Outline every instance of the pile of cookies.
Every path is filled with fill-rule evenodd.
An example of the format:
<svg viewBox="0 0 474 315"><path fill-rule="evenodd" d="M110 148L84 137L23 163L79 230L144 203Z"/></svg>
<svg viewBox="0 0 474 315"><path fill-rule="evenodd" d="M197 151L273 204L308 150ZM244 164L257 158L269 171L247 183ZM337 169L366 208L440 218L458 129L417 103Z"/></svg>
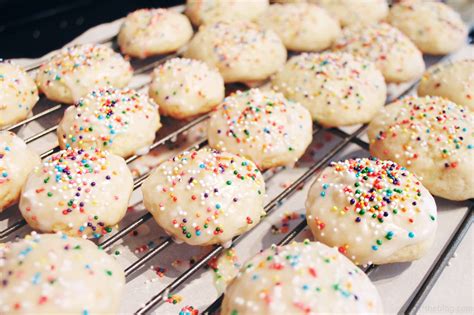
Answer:
<svg viewBox="0 0 474 315"><path fill-rule="evenodd" d="M141 9L126 16L117 38L120 53L102 44L77 45L62 49L39 68L34 78L12 62L0 62L0 129L27 119L42 93L50 100L69 105L56 131L61 150L41 160L16 134L0 130L0 212L18 203L21 214L35 232L19 241L0 245L0 313L65 312L86 314L117 311L126 279L120 265L88 239L100 239L124 218L135 182L124 158L147 153L162 125L160 115L185 120L209 114L207 133L209 148L183 152L156 167L142 185L144 205L162 229L177 241L199 246L219 244L230 247L233 238L252 229L265 215L263 170L292 165L300 159L312 141L313 126L336 127L367 123L372 157L331 162L315 179L306 200L307 222L316 240L267 249L248 261L227 288L222 309L223 314L378 313L384 310L375 286L357 265L405 262L421 258L433 243L437 225L437 208L433 195L451 200L465 200L474 197L474 114L474 60L449 61L426 70L422 53L440 55L456 52L465 42L468 30L456 12L437 1L403 0L389 8L386 0L333 0L283 1L270 5L268 0L188 0L184 14L164 9ZM183 56L167 60L153 70L148 95L126 88L134 73L128 58L142 58L176 52ZM388 84L419 80L418 96L405 97L385 106ZM237 83L253 88L225 96L226 85Z"/></svg>

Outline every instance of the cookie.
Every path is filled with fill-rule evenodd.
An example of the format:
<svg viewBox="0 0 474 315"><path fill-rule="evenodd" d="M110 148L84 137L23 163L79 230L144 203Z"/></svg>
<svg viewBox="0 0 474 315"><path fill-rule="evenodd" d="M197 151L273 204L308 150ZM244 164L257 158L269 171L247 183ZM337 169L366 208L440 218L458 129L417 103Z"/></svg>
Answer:
<svg viewBox="0 0 474 315"><path fill-rule="evenodd" d="M342 26L344 27L356 24L369 24L381 21L385 19L389 11L388 5L386 0L360 0L356 1L352 0L309 0L309 1L317 4L328 11L333 16L338 19Z"/></svg>
<svg viewBox="0 0 474 315"><path fill-rule="evenodd" d="M174 58L157 67L153 72L152 79L149 89L149 95L159 106L160 114L179 119L186 119L200 114L209 112L214 108L223 100L225 93L224 81L217 69L209 67L208 65L201 61L183 58Z"/></svg>
<svg viewBox="0 0 474 315"><path fill-rule="evenodd" d="M107 150L119 156L126 157L148 151L148 147L152 144L155 138L155 134L161 126L158 108L148 97L131 89L99 88L91 92L86 96L78 101L75 105L68 108L58 126L57 134L61 149L74 148Z"/></svg>
<svg viewBox="0 0 474 315"><path fill-rule="evenodd" d="M43 232L56 232L60 231L72 236L98 238L111 231L111 227L117 224L125 215L133 186L132 176L124 160L120 157L111 154L106 151L74 149L68 149L53 155L44 161L42 165L36 167L30 174L22 190L19 206L21 213L27 222L33 229Z"/></svg>
<svg viewBox="0 0 474 315"><path fill-rule="evenodd" d="M375 264L379 265L390 263L412 261L424 256L433 243L437 226L437 211L435 201L429 192L413 174L403 167L393 162L369 158L361 158L332 163L321 172L310 189L306 203L307 220L315 239L331 247L335 247L354 262L359 265Z"/></svg>
<svg viewBox="0 0 474 315"><path fill-rule="evenodd" d="M124 272L115 260L90 241L79 238L75 238L60 234L32 234L17 241L0 245L0 280L2 284L0 292L0 313L7 314L52 314L56 313L69 314L118 314L125 282Z"/></svg>
<svg viewBox="0 0 474 315"><path fill-rule="evenodd" d="M409 38L395 28L385 23L365 25L356 25L345 28L342 32L342 36L337 40L333 46L334 51L346 52L358 57L366 59L375 63L377 67L383 74L387 82L399 83L413 80L419 78L425 70L425 66L422 54Z"/></svg>
<svg viewBox="0 0 474 315"><path fill-rule="evenodd" d="M18 137L13 133L5 131L0 131L0 212L17 202L20 196L21 189L26 180L28 175L36 165L40 164L40 159L38 155L27 147L23 140Z"/></svg>
<svg viewBox="0 0 474 315"><path fill-rule="evenodd" d="M144 205L160 226L177 240L192 245L198 245L202 246L216 244L229 245L232 238L249 230L259 222L261 216L265 214L263 206L265 191L265 186L262 174L252 162L241 157L228 153L222 153L208 149L202 149L198 151L184 152L158 166L144 182L142 188Z"/></svg>
<svg viewBox="0 0 474 315"><path fill-rule="evenodd" d="M220 72L226 83L237 82L260 81L264 80L274 73L285 63L287 55L286 49L277 34L270 30L265 30L255 24L244 22L219 22L202 26L193 38L183 56L188 58L202 60L212 67L216 67Z"/></svg>
<svg viewBox="0 0 474 315"><path fill-rule="evenodd" d="M190 19L194 25L198 26L202 24L207 24L219 21L250 21L254 20L264 12L269 7L269 0L254 0L250 1L246 0L186 0L186 6L185 13Z"/></svg>
<svg viewBox="0 0 474 315"><path fill-rule="evenodd" d="M238 92L226 98L219 108L212 113L209 123L208 130L209 145L214 149L241 155L251 160L261 169L266 169L278 166L294 164L303 154L312 140L312 120L309 111L298 103L286 100L282 94L269 91L261 91L257 89L252 89L245 92Z"/></svg>
<svg viewBox="0 0 474 315"><path fill-rule="evenodd" d="M448 99L458 104L463 106L470 111L474 111L474 59L463 59L465 60L450 61L438 64L431 67L425 72L418 87L418 96L424 96L429 95L436 96L440 96Z"/></svg>
<svg viewBox="0 0 474 315"><path fill-rule="evenodd" d="M128 14L120 29L117 40L122 53L143 59L150 56L175 52L189 41L193 34L191 23L185 15L170 10L162 9L140 9Z"/></svg>
<svg viewBox="0 0 474 315"><path fill-rule="evenodd" d="M261 252L245 263L236 278L226 289L222 307L222 315L237 314L241 315L262 314L284 315L289 314L355 314L384 313L380 297L375 287L364 272L336 250L320 243L306 241L280 247L274 246Z"/></svg>
<svg viewBox="0 0 474 315"><path fill-rule="evenodd" d="M369 122L384 104L386 97L386 86L383 76L372 62L359 58L354 57L346 53L326 53L320 54L310 53L292 57L282 69L273 76L271 82L274 90L281 92L289 99L299 102L309 110L313 119L324 126L333 127Z"/></svg>
<svg viewBox="0 0 474 315"><path fill-rule="evenodd" d="M410 38L423 53L438 55L448 54L457 50L466 43L468 30L458 13L445 4L437 1L404 0L392 6L387 21L392 25L397 28Z"/></svg>
<svg viewBox="0 0 474 315"><path fill-rule="evenodd" d="M37 102L39 98L37 88L32 78L20 67L10 62L5 61L0 63L0 128L2 128L19 122L26 119Z"/></svg>
<svg viewBox="0 0 474 315"><path fill-rule="evenodd" d="M370 141L370 153L380 159L391 160L405 167L419 178L425 187L434 195L453 200L462 200L474 198L474 178L472 174L472 168L474 164L474 115L466 109L452 102L440 97L425 97L406 97L385 107L369 125L368 133Z"/></svg>
<svg viewBox="0 0 474 315"><path fill-rule="evenodd" d="M104 45L83 44L64 48L41 66L38 71L36 82L40 90L48 98L54 101L70 104L77 102L82 97L95 88L107 86L113 86L118 88L125 87L132 78L133 71L129 62L124 59L121 55L115 52L111 48Z"/></svg>

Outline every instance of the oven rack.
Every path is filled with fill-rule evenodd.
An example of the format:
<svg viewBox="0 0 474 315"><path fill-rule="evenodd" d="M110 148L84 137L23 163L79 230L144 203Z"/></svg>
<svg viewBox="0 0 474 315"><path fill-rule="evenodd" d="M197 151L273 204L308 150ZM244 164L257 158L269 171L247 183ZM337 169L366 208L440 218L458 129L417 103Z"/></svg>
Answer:
<svg viewBox="0 0 474 315"><path fill-rule="evenodd" d="M359 138L366 130L367 126L363 125L353 132L349 133L338 128L324 129L315 124L313 133L313 137L323 131L328 131L343 139L325 155L311 166L289 186L281 192L264 207L268 215L277 209L303 185L313 178L316 172L350 144L355 144L367 151L368 143ZM472 214L474 203L471 199L469 203L469 208L449 241L435 261L421 284L420 288L408 303L406 312L413 315L419 308L431 289L438 279L451 256L469 229L473 221ZM198 260L188 269L182 273L161 291L155 295L136 311L136 314L147 314L163 303L170 293L175 291L194 275L214 257L224 250L224 246L215 246L211 251ZM127 277L135 273L143 266L161 252L175 242L169 237L124 269ZM98 244L105 249L109 248L138 227L152 218L151 214L147 213ZM209 114L205 114L187 123L183 126L159 139L151 145L150 150L155 149L189 131L194 127L204 122L209 118ZM11 131L59 111L65 107L60 104L49 108L21 122L5 129ZM277 245L285 245L292 241L306 226L306 220L303 220L287 234ZM25 220L20 220L0 232L0 240L5 239L26 225ZM159 64L179 54L173 54L162 58L137 69L134 75L147 73ZM57 124L25 139L28 144L40 139L56 130ZM212 314L217 312L222 301L222 295L203 312L207 314ZM139 188L150 172L146 172L134 180L134 190ZM200 148L207 145L207 139L202 139L187 149ZM59 150L57 146L42 153L40 157L44 159ZM416 81L395 98L401 97L411 92L416 86ZM377 266L370 265L363 270L368 274L375 270ZM246 234L233 238L233 245L243 239ZM135 155L126 160L127 165L140 157ZM31 68L31 72L37 68ZM386 102L391 102L394 98Z"/></svg>

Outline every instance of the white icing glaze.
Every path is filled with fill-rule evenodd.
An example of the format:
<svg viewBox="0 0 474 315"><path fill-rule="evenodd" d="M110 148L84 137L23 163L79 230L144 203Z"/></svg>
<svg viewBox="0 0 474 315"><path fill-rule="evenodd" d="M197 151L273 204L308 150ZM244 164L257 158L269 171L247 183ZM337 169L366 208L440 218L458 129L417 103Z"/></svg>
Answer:
<svg viewBox="0 0 474 315"><path fill-rule="evenodd" d="M388 18L388 22L400 30L412 40L422 52L430 54L447 54L456 50L465 44L468 29L461 18L460 14L446 4L436 1L405 0L392 6Z"/></svg>
<svg viewBox="0 0 474 315"><path fill-rule="evenodd" d="M305 241L304 243L294 243L281 247L274 246L261 252L244 264L237 277L227 288L222 307L222 315L236 314L240 315L261 314L283 315L292 314L357 314L382 313L382 304L378 292L364 272L354 265L334 248L330 248L322 244Z"/></svg>
<svg viewBox="0 0 474 315"><path fill-rule="evenodd" d="M27 147L24 141L11 132L4 131L0 131L0 213L9 206L18 201L22 187L26 180L29 173L33 170L34 166L40 164L40 159L38 155Z"/></svg>
<svg viewBox="0 0 474 315"><path fill-rule="evenodd" d="M186 0L186 10L185 12L187 15L196 26L204 23L208 24L212 22L221 21L247 21L254 20L260 16L269 6L269 0L254 0L250 1L246 0Z"/></svg>
<svg viewBox="0 0 474 315"><path fill-rule="evenodd" d="M238 92L226 98L219 108L213 113L209 122L208 133L209 145L215 149L241 155L253 161L259 168L264 169L293 163L301 157L312 140L312 121L309 112L300 104L286 100L282 94L269 91L263 92L257 89L253 89L245 92Z"/></svg>
<svg viewBox="0 0 474 315"><path fill-rule="evenodd" d="M316 239L332 247L338 247L339 251L359 265L363 265L371 263L380 264L415 260L424 255L431 245L437 228L436 214L436 205L433 197L415 176L402 167L393 162L365 158L331 163L318 177L310 189L306 203L307 221Z"/></svg>
<svg viewBox="0 0 474 315"><path fill-rule="evenodd" d="M370 141L370 150L373 155L383 159L392 160L402 165L419 177L423 184L432 194L452 200L462 200L474 198L474 176L472 176L474 161L474 114L460 106L444 98L443 97L406 97L387 106L377 115L377 119L371 122L368 129L368 134Z"/></svg>
<svg viewBox="0 0 474 315"><path fill-rule="evenodd" d="M32 228L44 232L62 231L73 236L90 236L99 237L109 231L109 227L118 223L125 215L133 186L132 176L123 158L109 153L96 150L68 149L52 156L43 162L43 166L38 166L30 174L22 191L19 208L24 218Z"/></svg>
<svg viewBox="0 0 474 315"><path fill-rule="evenodd" d="M418 49L404 34L397 29L385 23L368 25L356 25L343 29L341 38L337 39L333 46L333 50L345 52L374 62L385 78L386 82L406 82L417 78L421 76L425 69L422 53Z"/></svg>
<svg viewBox="0 0 474 315"><path fill-rule="evenodd" d="M37 88L32 78L20 67L10 62L0 62L0 128L14 124L25 119L35 105L39 98Z"/></svg>
<svg viewBox="0 0 474 315"><path fill-rule="evenodd" d="M174 52L187 43L192 36L193 32L191 24L185 15L170 10L162 9L141 9L128 14L118 34L118 43L122 53L141 58L145 58L149 56Z"/></svg>
<svg viewBox="0 0 474 315"><path fill-rule="evenodd" d="M84 44L64 48L47 62L42 65L39 70L37 76L36 81L39 88L48 98L52 100L69 104L76 102L93 89L98 87L111 86L120 88L126 86L131 79L133 71L129 62L124 60L122 56L114 51L109 47L97 44L98 45Z"/></svg>
<svg viewBox="0 0 474 315"><path fill-rule="evenodd" d="M61 148L75 148L107 150L114 154L125 157L135 154L140 150L147 149L153 142L156 132L161 126L158 108L148 97L133 90L129 89L99 88L91 92L72 106L67 109L58 127L58 138Z"/></svg>
<svg viewBox="0 0 474 315"><path fill-rule="evenodd" d="M299 102L309 110L314 120L325 126L341 126L369 122L384 104L386 97L386 85L382 75L372 62L357 58L345 53L325 53L321 54L311 53L292 57L283 68L272 77L272 84L274 89L283 93L287 98Z"/></svg>
<svg viewBox="0 0 474 315"><path fill-rule="evenodd" d="M151 212L157 222L163 229L176 238L192 245L224 244L234 237L247 231L260 221L260 216L264 214L263 207L265 188L263 177L254 164L247 160L229 153L221 153L207 149L202 149L198 151L184 152L158 166L146 180L142 187L144 202L146 209Z"/></svg>
<svg viewBox="0 0 474 315"><path fill-rule="evenodd" d="M125 281L124 273L116 262L103 251L98 249L94 243L80 238L74 238L58 234L34 234L14 243L0 244L0 314L50 314L54 313L71 314L117 314Z"/></svg>
<svg viewBox="0 0 474 315"><path fill-rule="evenodd" d="M287 49L297 51L318 51L326 49L330 47L334 41L340 34L340 27L338 21L332 17L323 9L313 4L301 3L293 3L295 4L278 5L280 4L271 5L269 9L258 19L258 23L264 27L271 29L279 35Z"/></svg>
<svg viewBox="0 0 474 315"><path fill-rule="evenodd" d="M218 68L226 83L236 82L257 81L264 80L279 69L286 61L287 54L284 46L277 34L270 30L265 30L254 24L246 22L238 22L230 23L221 21L216 23L202 26L193 38L184 54L187 58L202 60L212 67Z"/></svg>
<svg viewBox="0 0 474 315"><path fill-rule="evenodd" d="M164 115L170 116L179 119L188 118L199 114L208 112L217 106L222 100L225 94L225 90L223 78L217 70L200 61L182 58L174 58L155 68L149 90L149 94L159 106L160 112Z"/></svg>

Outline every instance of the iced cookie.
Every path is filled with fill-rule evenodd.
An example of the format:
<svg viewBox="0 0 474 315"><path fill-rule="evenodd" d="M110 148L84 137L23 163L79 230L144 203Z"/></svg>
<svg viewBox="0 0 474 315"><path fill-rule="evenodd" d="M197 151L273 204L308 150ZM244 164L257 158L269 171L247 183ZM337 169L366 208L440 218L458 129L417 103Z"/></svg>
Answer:
<svg viewBox="0 0 474 315"><path fill-rule="evenodd" d="M409 38L397 29L385 23L365 25L356 25L346 28L342 32L342 36L337 40L333 46L333 50L349 53L357 57L366 59L375 63L384 76L387 82L393 82L397 83L414 80L420 77L425 70L425 66L422 54Z"/></svg>
<svg viewBox="0 0 474 315"><path fill-rule="evenodd" d="M0 129L7 126L11 125L26 119L39 98L37 88L32 78L22 69L18 66L10 62L0 62Z"/></svg>
<svg viewBox="0 0 474 315"><path fill-rule="evenodd" d="M130 63L123 58L120 54L113 51L112 48L102 45L98 45L84 44L64 48L39 68L36 80L39 89L50 99L59 102L71 104L76 102L96 87L113 86L118 88L125 87L131 79L133 72Z"/></svg>
<svg viewBox="0 0 474 315"><path fill-rule="evenodd" d="M265 186L262 174L251 161L229 153L221 153L207 149L202 149L198 151L184 152L158 166L146 180L142 187L145 207L153 216L160 226L177 240L193 245L229 244L232 238L247 231L257 224L264 213L263 203L264 203Z"/></svg>
<svg viewBox="0 0 474 315"><path fill-rule="evenodd" d="M155 139L155 134L161 126L158 108L147 96L130 89L100 88L93 91L66 110L57 130L59 143L62 149L69 148L95 149L106 150L123 157L127 157L137 153L146 152Z"/></svg>
<svg viewBox="0 0 474 315"><path fill-rule="evenodd" d="M127 15L120 29L117 40L121 50L125 54L143 59L149 56L175 52L189 41L193 34L192 26L188 19L185 15L170 10L162 9L140 9Z"/></svg>
<svg viewBox="0 0 474 315"><path fill-rule="evenodd" d="M237 82L259 81L264 80L274 73L285 63L287 55L286 49L277 34L270 30L265 30L255 24L244 22L236 22L232 23L224 22L218 22L216 23L202 26L193 38L184 54L187 58L202 60L212 67L216 67L220 72L226 83Z"/></svg>
<svg viewBox="0 0 474 315"><path fill-rule="evenodd" d="M457 12L445 4L437 1L432 1L406 0L393 5L388 16L388 22L408 36L423 53L438 55L448 54L460 48L466 41L468 31L466 26Z"/></svg>
<svg viewBox="0 0 474 315"><path fill-rule="evenodd" d="M269 0L254 0L250 1L246 0L187 0L185 13L189 17L193 24L198 26L205 23L211 23L219 21L249 21L254 20L264 12L269 7Z"/></svg>
<svg viewBox="0 0 474 315"><path fill-rule="evenodd" d="M132 176L125 162L122 158L104 151L95 150L69 149L53 155L38 166L31 172L22 191L19 208L24 218L33 229L43 232L54 232L61 231L72 236L92 236L97 238L109 232L125 215L133 186Z"/></svg>
<svg viewBox="0 0 474 315"><path fill-rule="evenodd" d="M292 165L301 157L312 140L312 120L309 111L301 105L292 101L288 101L282 94L269 91L264 92L257 89L253 89L245 92L238 92L226 98L219 108L211 115L208 130L209 145L215 149L241 155L251 160L261 169L265 169L283 165Z"/></svg>
<svg viewBox="0 0 474 315"><path fill-rule="evenodd" d="M433 66L426 71L423 76L418 87L418 96L424 96L429 95L436 96L440 96L448 99L458 104L463 106L470 111L474 111L474 59L463 59L465 60L450 61Z"/></svg>
<svg viewBox="0 0 474 315"><path fill-rule="evenodd" d="M264 27L275 31L282 40L287 49L295 51L318 51L326 49L331 46L334 41L340 34L340 27L338 21L333 18L323 9L313 4L301 3L296 3L292 4L279 4L271 5L269 9L258 19L258 23Z"/></svg>
<svg viewBox="0 0 474 315"><path fill-rule="evenodd" d="M338 249L342 253L359 265L404 262L415 260L423 256L433 243L437 226L437 213L434 198L415 176L403 167L393 162L369 158L361 158L332 163L322 171L310 189L306 203L307 221L316 240Z"/></svg>
<svg viewBox="0 0 474 315"><path fill-rule="evenodd" d="M224 81L217 69L209 67L203 62L196 60L181 58L174 58L159 66L154 70L149 90L149 95L159 106L160 113L166 116L170 116L179 119L189 118L210 111L214 108L223 100L225 93Z"/></svg>
<svg viewBox="0 0 474 315"><path fill-rule="evenodd" d="M355 24L366 24L375 23L385 19L389 11L388 5L386 0L310 0L308 1L318 4L329 12L333 16L338 19L343 27Z"/></svg>
<svg viewBox="0 0 474 315"><path fill-rule="evenodd" d="M386 86L383 76L372 62L343 53L325 53L321 54L311 53L292 57L283 68L272 77L273 89L282 93L289 99L294 100L304 105L310 112L313 119L325 126L343 126L369 122L384 104L386 97Z"/></svg>
<svg viewBox="0 0 474 315"><path fill-rule="evenodd" d="M453 200L462 200L474 198L474 179L472 175L474 162L474 115L466 109L448 100L438 97L406 97L385 107L369 125L368 133L370 141L370 152L375 156L381 159L392 160L405 167L419 178L425 187L434 195Z"/></svg>
<svg viewBox="0 0 474 315"><path fill-rule="evenodd" d="M336 250L320 243L306 241L302 243L294 243L281 247L273 246L256 255L244 264L237 277L227 288L222 305L222 315L237 314L242 315L265 314L280 315L295 314L383 314L383 309L380 297L375 287L364 272Z"/></svg>
<svg viewBox="0 0 474 315"><path fill-rule="evenodd" d="M0 296L0 313L5 314L118 314L125 282L124 272L116 261L90 241L79 238L74 238L59 234L39 234L33 233L23 239L10 243L0 244L0 281L1 285Z"/></svg>
<svg viewBox="0 0 474 315"><path fill-rule="evenodd" d="M24 141L11 132L4 131L0 131L0 212L17 202L20 196L21 189L26 180L28 175L36 165L40 164L40 159L38 155L27 147Z"/></svg>

